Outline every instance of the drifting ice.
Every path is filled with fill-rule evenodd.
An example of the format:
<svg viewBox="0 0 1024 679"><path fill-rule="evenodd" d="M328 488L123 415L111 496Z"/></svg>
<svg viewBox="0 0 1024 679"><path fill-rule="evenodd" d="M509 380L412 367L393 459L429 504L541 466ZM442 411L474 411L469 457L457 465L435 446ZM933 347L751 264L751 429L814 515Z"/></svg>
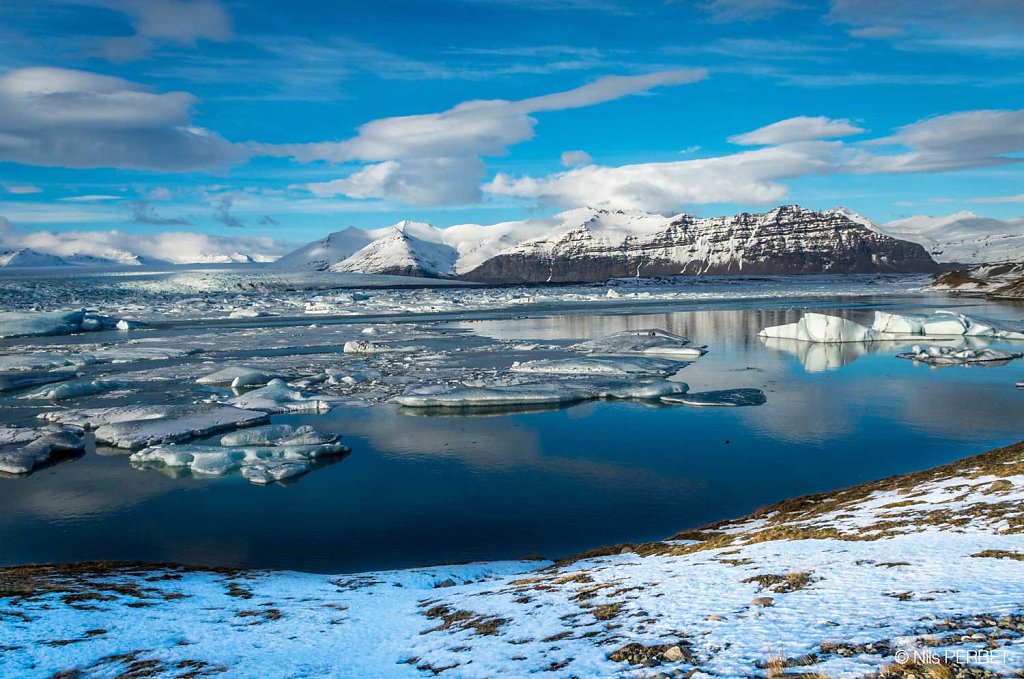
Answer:
<svg viewBox="0 0 1024 679"><path fill-rule="evenodd" d="M705 347L690 347L690 339L659 329L642 329L625 331L570 346L569 350L600 354L640 354L692 358L701 356L706 353Z"/></svg>
<svg viewBox="0 0 1024 679"><path fill-rule="evenodd" d="M633 375L667 376L673 374L687 363L665 359L642 357L585 357L581 358L536 360L512 364L510 372L527 373L608 376L623 377Z"/></svg>
<svg viewBox="0 0 1024 679"><path fill-rule="evenodd" d="M291 389L284 380L277 378L271 380L267 385L228 400L230 404L240 408L254 410L259 410L269 413L300 412L328 412L332 406L326 401L316 399L300 391Z"/></svg>
<svg viewBox="0 0 1024 679"><path fill-rule="evenodd" d="M71 311L39 313L29 312L0 312L0 338L38 336L68 335L69 334L115 328L122 322L115 318L89 313L84 309Z"/></svg>
<svg viewBox="0 0 1024 679"><path fill-rule="evenodd" d="M766 396L761 390L753 388L741 388L735 389L690 393L678 396L665 396L660 399L666 403L708 407L712 406L729 407L754 406L766 403Z"/></svg>
<svg viewBox="0 0 1024 679"><path fill-rule="evenodd" d="M196 383L207 385L229 385L236 388L241 387L259 385L265 385L276 377L245 366L231 366L197 378Z"/></svg>
<svg viewBox="0 0 1024 679"><path fill-rule="evenodd" d="M940 311L929 315L897 314L877 311L871 328L842 318L815 313L806 313L798 322L765 328L760 333L760 337L823 343L866 342L882 340L895 340L912 336L965 336L1001 339L1024 339L1024 331L1009 324L971 317L950 311Z"/></svg>
<svg viewBox="0 0 1024 679"><path fill-rule="evenodd" d="M178 442L200 437L228 429L261 423L268 419L268 413L242 409L224 405L204 405L158 406L144 418L118 421L98 426L95 432L97 442L106 443L119 448L136 449L149 445Z"/></svg>
<svg viewBox="0 0 1024 679"><path fill-rule="evenodd" d="M103 380L80 380L51 385L47 385L18 397L22 399L47 399L54 400L79 397L101 393L124 387L123 383L115 381Z"/></svg>
<svg viewBox="0 0 1024 679"><path fill-rule="evenodd" d="M666 395L683 393L688 389L685 383L655 379L648 380L602 382L583 380L557 383L545 382L529 382L475 386L458 386L440 385L415 388L395 398L396 402L407 407L433 407L462 408L522 405L562 404L598 399L655 399Z"/></svg>
<svg viewBox="0 0 1024 679"><path fill-rule="evenodd" d="M4 427L0 429L0 472L21 475L30 473L38 466L50 460L54 454L79 452L83 450L84 444L81 437L78 433L54 427L46 427L41 430Z"/></svg>
<svg viewBox="0 0 1024 679"><path fill-rule="evenodd" d="M1024 354L1007 352L1002 350L986 348L978 349L944 347L946 346L924 346L914 345L910 352L898 354L897 357L933 365L963 365L979 363L988 363L1003 362L1022 357Z"/></svg>

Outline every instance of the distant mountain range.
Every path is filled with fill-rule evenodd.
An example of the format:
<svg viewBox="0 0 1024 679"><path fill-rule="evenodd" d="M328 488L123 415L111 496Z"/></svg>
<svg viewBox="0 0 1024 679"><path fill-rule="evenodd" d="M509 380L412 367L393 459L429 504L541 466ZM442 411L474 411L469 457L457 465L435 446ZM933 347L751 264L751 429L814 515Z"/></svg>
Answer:
<svg viewBox="0 0 1024 679"><path fill-rule="evenodd" d="M1016 262L1024 261L1024 217L1005 221L981 216L969 211L963 211L945 217L915 216L890 222L881 227L888 235L922 244L937 262L970 264Z"/></svg>
<svg viewBox="0 0 1024 679"><path fill-rule="evenodd" d="M175 259L166 259L144 256L125 251L109 257L79 254L62 256L38 251L30 248L20 248L15 250L0 251L0 268L84 267L113 267L178 264L219 264L269 262L272 258L259 255L236 253L225 255L211 255L196 257L187 262L182 262Z"/></svg>
<svg viewBox="0 0 1024 679"><path fill-rule="evenodd" d="M622 277L685 274L766 274L932 272L940 268L921 245L892 237L864 217L843 208L818 212L795 206L783 206L762 214L743 213L726 217L699 218L684 214L669 217L637 211L612 211L587 208L572 210L550 217L502 223L488 226L470 224L439 228L423 223L406 221L377 230L346 229L309 244L277 260L271 267L286 270L318 270L451 278L490 283L525 282L580 282Z"/></svg>

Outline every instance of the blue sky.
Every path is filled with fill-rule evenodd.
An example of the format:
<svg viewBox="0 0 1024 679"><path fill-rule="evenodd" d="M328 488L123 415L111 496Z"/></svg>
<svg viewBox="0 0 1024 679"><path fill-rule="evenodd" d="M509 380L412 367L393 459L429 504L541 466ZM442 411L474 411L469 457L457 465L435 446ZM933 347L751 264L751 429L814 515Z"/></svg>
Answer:
<svg viewBox="0 0 1024 679"><path fill-rule="evenodd" d="M586 204L710 215L795 202L816 209L844 204L880 222L917 213L946 214L965 209L1004 219L1024 213L1020 160L1024 145L1024 9L1017 0L719 0L628 2L617 0L386 0L330 3L209 0L52 0L0 5L0 215L21 230L115 230L140 234L171 230L304 242L345 226L377 227L407 218L443 225L513 219Z"/></svg>

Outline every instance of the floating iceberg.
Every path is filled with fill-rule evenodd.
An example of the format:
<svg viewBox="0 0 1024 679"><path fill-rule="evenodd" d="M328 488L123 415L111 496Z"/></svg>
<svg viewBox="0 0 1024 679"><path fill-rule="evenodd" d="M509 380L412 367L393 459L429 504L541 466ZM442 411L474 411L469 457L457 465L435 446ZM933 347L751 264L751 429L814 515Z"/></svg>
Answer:
<svg viewBox="0 0 1024 679"><path fill-rule="evenodd" d="M285 424L273 424L232 432L223 436L220 440L221 446L253 446L276 445L318 445L335 442L339 436L317 431L312 426L306 425L295 427Z"/></svg>
<svg viewBox="0 0 1024 679"><path fill-rule="evenodd" d="M1020 353L1013 353L997 349L985 348L977 349L940 346L926 346L914 345L910 352L898 354L898 358L910 359L915 361L932 365L959 365L1004 363L1014 359L1021 358L1024 354Z"/></svg>
<svg viewBox="0 0 1024 679"><path fill-rule="evenodd" d="M389 353L400 353L413 351L414 349L410 347L397 347L373 342L369 340L350 340L345 343L343 347L343 353L348 354L366 354Z"/></svg>
<svg viewBox="0 0 1024 679"><path fill-rule="evenodd" d="M268 384L275 377L246 366L231 366L200 377L195 381L199 384L210 385L229 385L233 387L242 387Z"/></svg>
<svg viewBox="0 0 1024 679"><path fill-rule="evenodd" d="M0 374L0 393L15 391L35 386L55 383L76 377L75 373L68 371L16 371L14 372Z"/></svg>
<svg viewBox="0 0 1024 679"><path fill-rule="evenodd" d="M516 373L529 373L575 375L610 376L622 377L634 375L670 376L686 365L686 362L655 358L622 356L623 357L591 357L560 359L546 359L514 363L509 370Z"/></svg>
<svg viewBox="0 0 1024 679"><path fill-rule="evenodd" d="M95 431L96 440L119 448L138 449L148 445L179 442L212 434L223 430L263 423L268 419L267 413L214 404L157 406L157 410L145 413L149 416L139 419L114 421L98 426Z"/></svg>
<svg viewBox="0 0 1024 679"><path fill-rule="evenodd" d="M37 467L47 462L56 454L79 453L85 448L80 433L54 427L46 427L39 430L7 427L1 427L0 432L0 472L19 475L29 474Z"/></svg>
<svg viewBox="0 0 1024 679"><path fill-rule="evenodd" d="M520 405L564 404L597 399L656 399L666 395L683 393L688 389L685 383L654 379L650 380L618 381L607 382L581 380L554 382L514 382L475 386L441 385L414 388L395 398L396 402L406 407L465 408Z"/></svg>
<svg viewBox="0 0 1024 679"><path fill-rule="evenodd" d="M625 331L570 346L569 350L598 354L639 354L691 358L702 356L707 350L703 347L692 347L688 338L658 329L642 329Z"/></svg>
<svg viewBox="0 0 1024 679"><path fill-rule="evenodd" d="M221 476L238 470L251 483L265 484L299 475L312 469L311 460L349 453L350 449L342 444L334 442L317 445L278 445L251 447L244 447L201 445L161 445L150 447L132 454L129 461L138 466L162 466L174 468L187 468L198 475Z"/></svg>
<svg viewBox="0 0 1024 679"><path fill-rule="evenodd" d="M816 313L806 313L798 322L765 328L759 333L760 337L826 343L855 342L873 341L879 338L878 332L859 324L842 318Z"/></svg>
<svg viewBox="0 0 1024 679"><path fill-rule="evenodd" d="M738 389L719 390L713 391L689 393L677 396L665 396L660 399L666 403L705 407L736 407L761 405L767 402L766 396L760 389L752 388L740 388Z"/></svg>
<svg viewBox="0 0 1024 679"><path fill-rule="evenodd" d="M298 390L293 389L282 379L274 378L265 386L229 399L229 403L239 408L263 411L269 413L302 412L328 412L332 406L326 401L317 399Z"/></svg>
<svg viewBox="0 0 1024 679"><path fill-rule="evenodd" d="M68 355L45 352L31 352L29 353L0 356L0 371L24 371L88 365L96 363L96 358L87 354L74 354Z"/></svg>
<svg viewBox="0 0 1024 679"><path fill-rule="evenodd" d="M19 396L20 399L43 399L56 400L91 395L125 387L124 383L110 380L77 380L58 384L51 384Z"/></svg>
<svg viewBox="0 0 1024 679"><path fill-rule="evenodd" d="M115 318L90 313L83 309L72 311L50 312L0 312L0 338L61 335L117 328L120 321Z"/></svg>
<svg viewBox="0 0 1024 679"><path fill-rule="evenodd" d="M816 313L806 313L798 322L765 328L759 333L761 337L823 343L866 342L903 339L916 336L942 337L947 336L964 336L1003 339L1024 339L1024 328L1014 324L972 317L950 311L939 311L931 315L899 314L877 311L871 328L842 318Z"/></svg>

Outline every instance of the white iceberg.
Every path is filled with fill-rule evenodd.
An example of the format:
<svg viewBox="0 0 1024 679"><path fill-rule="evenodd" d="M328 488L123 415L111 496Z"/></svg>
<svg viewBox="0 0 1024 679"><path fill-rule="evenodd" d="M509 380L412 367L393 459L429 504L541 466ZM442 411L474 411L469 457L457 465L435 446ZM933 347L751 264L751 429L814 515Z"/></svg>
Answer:
<svg viewBox="0 0 1024 679"><path fill-rule="evenodd" d="M732 407L755 406L766 403L766 396L760 389L752 388L739 388L737 389L719 390L704 392L696 392L675 396L663 396L660 401L667 403L704 407Z"/></svg>
<svg viewBox="0 0 1024 679"><path fill-rule="evenodd" d="M656 399L666 395L683 393L688 389L685 383L658 379L606 382L581 380L554 382L539 382L499 383L478 386L438 385L414 388L395 398L396 402L406 407L421 408L465 408L522 405L564 404L597 399Z"/></svg>
<svg viewBox="0 0 1024 679"><path fill-rule="evenodd" d="M284 380L277 378L271 380L267 385L228 400L229 403L239 408L263 411L269 413L302 412L328 412L332 406L326 401L317 399L298 390L292 389Z"/></svg>
<svg viewBox="0 0 1024 679"><path fill-rule="evenodd" d="M373 342L369 340L350 340L345 343L343 347L343 353L348 354L367 354L390 353L403 353L415 350L411 347L397 347Z"/></svg>
<svg viewBox="0 0 1024 679"><path fill-rule="evenodd" d="M48 312L0 312L0 338L66 335L74 333L116 328L119 323L118 319L91 313L84 309L70 311Z"/></svg>
<svg viewBox="0 0 1024 679"><path fill-rule="evenodd" d="M690 358L699 357L706 353L705 347L692 347L688 338L659 329L642 329L625 331L570 346L569 350L598 354L638 354Z"/></svg>
<svg viewBox="0 0 1024 679"><path fill-rule="evenodd" d="M36 467L47 462L56 454L79 453L85 448L80 433L54 427L46 427L38 430L22 428L0 427L0 472L8 474L22 475L31 473Z"/></svg>
<svg viewBox="0 0 1024 679"><path fill-rule="evenodd" d="M268 419L268 413L215 404L162 406L161 410L144 419L116 421L99 426L95 431L96 440L119 448L138 449L148 445L179 442L208 435L219 431L262 423Z"/></svg>
<svg viewBox="0 0 1024 679"><path fill-rule="evenodd" d="M197 378L196 383L206 385L229 385L233 387L242 387L267 384L277 376L267 374L247 366L230 366Z"/></svg>
<svg viewBox="0 0 1024 679"><path fill-rule="evenodd" d="M899 314L877 311L871 328L842 318L816 313L806 313L798 322L764 328L759 334L763 338L770 338L822 343L869 342L883 340L895 340L917 336L943 337L948 336L963 336L1005 339L1024 339L1024 329L1014 324L972 317L950 311L938 311L930 315L908 314Z"/></svg>
<svg viewBox="0 0 1024 679"><path fill-rule="evenodd" d="M909 352L898 354L898 358L910 359L915 361L932 365L958 365L1002 363L1024 356L1022 353L1013 353L998 349L984 348L977 349L940 346L926 346L914 345Z"/></svg>
<svg viewBox="0 0 1024 679"><path fill-rule="evenodd" d="M245 478L254 483L264 484L296 476L312 469L311 461L321 458L335 456L351 452L346 445L335 443L315 445L291 445L244 447L201 445L160 445L149 447L134 453L130 457L130 461L137 466L162 466L174 468L188 468L192 473L210 476L220 476L239 470Z"/></svg>
<svg viewBox="0 0 1024 679"><path fill-rule="evenodd" d="M101 393L124 387L124 383L111 380L78 380L55 384L50 384L35 390L19 396L18 399L44 399L55 400L79 397Z"/></svg>
<svg viewBox="0 0 1024 679"><path fill-rule="evenodd" d="M878 340L879 334L874 330L843 318L817 313L806 313L798 322L765 328L759 333L760 337L824 343L859 342Z"/></svg>
<svg viewBox="0 0 1024 679"><path fill-rule="evenodd" d="M277 445L317 445L331 443L337 440L337 435L317 431L312 426L306 425L295 427L285 424L272 424L228 433L220 439L221 446L254 446Z"/></svg>
<svg viewBox="0 0 1024 679"><path fill-rule="evenodd" d="M616 357L599 357L589 356L581 358L555 359L546 359L514 363L510 368L510 372L521 373L608 376L624 377L634 375L670 376L686 365L686 362L655 358L626 356Z"/></svg>

